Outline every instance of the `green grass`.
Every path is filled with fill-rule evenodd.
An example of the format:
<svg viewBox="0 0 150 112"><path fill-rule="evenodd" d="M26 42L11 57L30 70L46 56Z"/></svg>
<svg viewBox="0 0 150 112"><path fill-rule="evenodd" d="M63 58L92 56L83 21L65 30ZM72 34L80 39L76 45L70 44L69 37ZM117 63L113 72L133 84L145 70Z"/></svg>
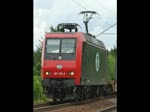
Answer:
<svg viewBox="0 0 150 112"><path fill-rule="evenodd" d="M44 98L42 99L38 99L33 101L34 105L37 104L45 103L48 102L52 101L52 99Z"/></svg>

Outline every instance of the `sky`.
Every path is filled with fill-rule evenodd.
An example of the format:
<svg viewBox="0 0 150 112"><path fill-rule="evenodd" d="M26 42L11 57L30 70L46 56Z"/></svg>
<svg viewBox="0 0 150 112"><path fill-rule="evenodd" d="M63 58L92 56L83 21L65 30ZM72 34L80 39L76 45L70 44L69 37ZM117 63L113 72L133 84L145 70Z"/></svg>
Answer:
<svg viewBox="0 0 150 112"><path fill-rule="evenodd" d="M33 26L34 28L33 28L34 32L33 32L33 49L36 50L36 45L39 45L39 40L42 40L41 37L44 37L45 32L51 31L49 30L50 26L56 27L59 23L78 23L81 26L81 28L79 28L79 30L80 32L85 32L85 27L83 22L83 15L81 14L80 16L79 14L81 11L96 11L98 14L92 16L92 19L90 19L89 23L88 23L88 31L93 35L97 36L96 38L104 42L106 49L110 50L111 48L114 48L114 46L116 46L116 42L117 42L117 0L34 0L34 7L33 7L33 11L34 11L33 20L34 22L33 23L35 24ZM100 34L101 32L105 31L104 33L106 34ZM113 27L110 26L115 25ZM111 27L110 29L107 28ZM108 29L107 31L104 30ZM96 35L100 34L99 36Z"/></svg>

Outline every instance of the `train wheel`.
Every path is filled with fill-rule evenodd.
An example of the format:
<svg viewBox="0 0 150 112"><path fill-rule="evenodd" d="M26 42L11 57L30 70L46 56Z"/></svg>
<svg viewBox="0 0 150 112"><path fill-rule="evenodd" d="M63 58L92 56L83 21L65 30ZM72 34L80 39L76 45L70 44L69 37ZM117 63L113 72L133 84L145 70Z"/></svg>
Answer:
<svg viewBox="0 0 150 112"><path fill-rule="evenodd" d="M84 99L84 86L81 86L79 90L80 94L80 101L83 101Z"/></svg>
<svg viewBox="0 0 150 112"><path fill-rule="evenodd" d="M57 101L57 99L54 95L53 100L53 102L56 103Z"/></svg>
<svg viewBox="0 0 150 112"><path fill-rule="evenodd" d="M86 99L89 99L91 95L91 93L90 86L87 86L86 95Z"/></svg>
<svg viewBox="0 0 150 112"><path fill-rule="evenodd" d="M106 85L104 85L103 88L103 93L104 97L107 96L108 96L108 94L107 90L108 86Z"/></svg>
<svg viewBox="0 0 150 112"><path fill-rule="evenodd" d="M76 95L74 100L76 101L74 102L78 102L78 97Z"/></svg>
<svg viewBox="0 0 150 112"><path fill-rule="evenodd" d="M99 97L100 95L100 88L98 86L96 89L96 97Z"/></svg>
<svg viewBox="0 0 150 112"><path fill-rule="evenodd" d="M113 89L111 85L104 85L104 96L108 96L109 95L113 92Z"/></svg>
<svg viewBox="0 0 150 112"><path fill-rule="evenodd" d="M62 98L59 100L62 102L64 102L64 99Z"/></svg>
<svg viewBox="0 0 150 112"><path fill-rule="evenodd" d="M74 96L74 101L77 102L79 101L79 92L78 87L75 87L73 92Z"/></svg>
<svg viewBox="0 0 150 112"><path fill-rule="evenodd" d="M103 97L104 95L104 91L103 86L100 86L99 90L100 88L100 95L98 96Z"/></svg>
<svg viewBox="0 0 150 112"><path fill-rule="evenodd" d="M107 94L109 95L113 93L113 88L110 84L107 88Z"/></svg>
<svg viewBox="0 0 150 112"><path fill-rule="evenodd" d="M80 96L80 101L83 101L84 100L84 96L82 90Z"/></svg>
<svg viewBox="0 0 150 112"><path fill-rule="evenodd" d="M59 97L61 102L63 102L65 97L65 92L64 88L62 88L60 94L59 92L60 96Z"/></svg>

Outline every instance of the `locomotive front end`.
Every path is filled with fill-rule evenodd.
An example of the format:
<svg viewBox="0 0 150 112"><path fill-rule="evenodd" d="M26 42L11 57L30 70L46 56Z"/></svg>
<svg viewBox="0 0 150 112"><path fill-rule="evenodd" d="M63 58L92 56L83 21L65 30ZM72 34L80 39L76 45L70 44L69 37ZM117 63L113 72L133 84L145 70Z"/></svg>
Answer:
<svg viewBox="0 0 150 112"><path fill-rule="evenodd" d="M46 42L44 54L44 59L42 75L44 79L47 78L74 78L75 74L76 66L76 38L58 38L54 37L56 38L46 38Z"/></svg>
<svg viewBox="0 0 150 112"><path fill-rule="evenodd" d="M47 33L45 39L43 43L42 58L42 68L41 70L43 91L46 95L49 98L53 98L53 100L58 100L56 99L64 100L64 98L71 97L72 97L73 93L73 90L76 84L79 82L76 77L78 77L80 73L79 70L80 72L79 67L82 65L79 65L77 60L80 58L77 58L82 53L78 53L78 50L80 49L77 49L78 45L78 40L76 36L74 36L70 33L66 34L56 33Z"/></svg>

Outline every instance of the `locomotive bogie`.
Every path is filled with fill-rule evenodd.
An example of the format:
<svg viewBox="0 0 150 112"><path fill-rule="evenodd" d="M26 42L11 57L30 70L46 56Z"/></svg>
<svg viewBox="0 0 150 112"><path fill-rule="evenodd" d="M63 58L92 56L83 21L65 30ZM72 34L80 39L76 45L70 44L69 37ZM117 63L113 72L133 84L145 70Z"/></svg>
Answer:
<svg viewBox="0 0 150 112"><path fill-rule="evenodd" d="M43 89L43 93L45 93L48 98L53 98L54 96L54 99L61 99L68 98L68 96L72 96L73 98L73 90L75 86L74 79L72 79L68 78L70 79L63 78L59 78L61 79L54 78L56 79L43 79L42 81Z"/></svg>

